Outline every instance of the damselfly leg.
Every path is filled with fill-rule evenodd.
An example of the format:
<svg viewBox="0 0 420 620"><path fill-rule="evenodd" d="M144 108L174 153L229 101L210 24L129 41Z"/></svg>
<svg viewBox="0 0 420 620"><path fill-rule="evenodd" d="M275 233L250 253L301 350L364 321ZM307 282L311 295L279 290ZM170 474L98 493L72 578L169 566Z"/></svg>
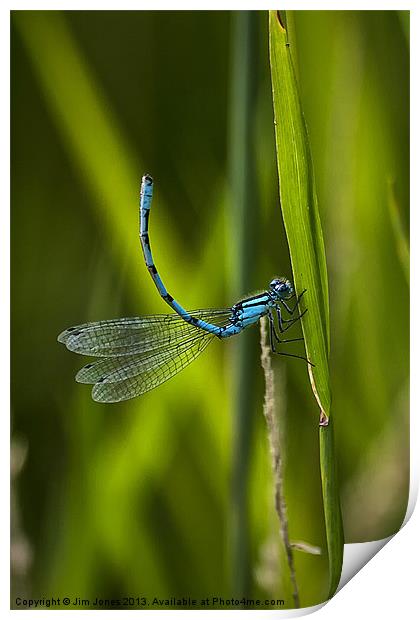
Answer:
<svg viewBox="0 0 420 620"><path fill-rule="evenodd" d="M298 355L276 350L275 341L280 344L295 342L304 340L303 337L290 339L281 339L277 333L272 313L270 312L268 315L270 326L270 344L272 353L280 355L302 359L312 366L314 366L306 357ZM283 319L280 307L277 305L276 310L278 321L279 330L282 335L285 332L304 316L308 309L306 309L296 317L289 319ZM299 302L302 296L306 292L306 288L299 295L292 309L288 307L286 303L282 301L282 304L292 316L298 307ZM283 326L287 323L286 327Z"/></svg>

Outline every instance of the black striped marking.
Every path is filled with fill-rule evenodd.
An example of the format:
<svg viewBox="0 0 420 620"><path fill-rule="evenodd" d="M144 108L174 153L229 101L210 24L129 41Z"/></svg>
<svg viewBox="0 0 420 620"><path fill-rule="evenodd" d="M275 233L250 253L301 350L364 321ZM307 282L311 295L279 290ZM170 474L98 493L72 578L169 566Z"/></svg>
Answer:
<svg viewBox="0 0 420 620"><path fill-rule="evenodd" d="M150 242L148 233L142 233L140 236L143 241L143 242L150 250Z"/></svg>
<svg viewBox="0 0 420 620"><path fill-rule="evenodd" d="M148 222L150 213L150 209L144 208L142 210L142 214L144 222L144 227L147 232L148 229Z"/></svg>

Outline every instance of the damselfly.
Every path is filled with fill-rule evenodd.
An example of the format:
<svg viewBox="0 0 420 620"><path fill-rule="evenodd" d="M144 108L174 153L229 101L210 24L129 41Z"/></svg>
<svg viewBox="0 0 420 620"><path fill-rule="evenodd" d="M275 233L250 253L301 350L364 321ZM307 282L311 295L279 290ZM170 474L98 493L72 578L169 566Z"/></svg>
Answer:
<svg viewBox="0 0 420 620"><path fill-rule="evenodd" d="M81 383L92 384L92 396L95 401L111 403L134 398L158 386L176 374L194 360L215 336L221 340L239 333L265 316L269 318L271 348L273 353L302 359L310 363L306 358L276 350L276 345L302 340L302 338L280 339L275 324L276 318L281 335L302 318L306 310L299 315L298 304L305 290L297 297L291 283L283 277L273 279L270 283L268 290L238 302L230 308L187 311L169 294L160 277L153 260L148 230L149 216L152 202L153 182L151 176L145 175L142 179L140 198L140 238L146 265L162 298L169 304L176 314L165 314L99 321L68 328L58 336L58 341L64 344L71 351L100 359L84 366L76 375L76 380ZM294 297L296 301L291 309L286 302ZM283 319L282 310L286 311L291 318Z"/></svg>

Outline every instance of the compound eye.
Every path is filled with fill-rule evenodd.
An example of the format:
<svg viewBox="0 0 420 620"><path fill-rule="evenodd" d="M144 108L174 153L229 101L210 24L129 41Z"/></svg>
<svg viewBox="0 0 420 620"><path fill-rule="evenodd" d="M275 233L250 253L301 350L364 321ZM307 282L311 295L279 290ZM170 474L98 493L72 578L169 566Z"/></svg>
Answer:
<svg viewBox="0 0 420 620"><path fill-rule="evenodd" d="M270 287L272 288L276 288L279 284L280 283L279 279L275 278L277 279L273 279L270 283Z"/></svg>

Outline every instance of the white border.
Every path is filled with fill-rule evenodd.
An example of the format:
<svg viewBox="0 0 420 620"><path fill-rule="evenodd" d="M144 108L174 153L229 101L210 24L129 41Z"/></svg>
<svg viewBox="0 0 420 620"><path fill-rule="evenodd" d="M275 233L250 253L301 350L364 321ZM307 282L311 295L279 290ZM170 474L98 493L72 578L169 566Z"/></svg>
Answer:
<svg viewBox="0 0 420 620"><path fill-rule="evenodd" d="M337 596L318 612L320 618L354 618L355 612L365 618L380 614L382 618L394 618L396 614L412 618L413 609L417 609L418 567L413 564L419 549L420 516L417 508L401 532L395 536L383 550L365 566ZM9 371L10 347L9 343L10 305L10 242L9 238L10 220L8 204L10 204L9 145L10 118L7 97L1 97L3 133L5 150L1 169L3 177L2 187L3 197L1 213L0 244L2 277L1 330L0 337L2 341L1 378L4 407L1 457L3 474L9 471L10 450L9 445L10 378ZM271 4L250 2L222 2L215 0L211 2L143 2L127 1L118 3L73 0L73 2L45 2L17 1L2 9L0 40L4 50L1 56L2 84L10 84L9 60L10 41L9 10L51 9L140 10L238 10L275 8ZM419 203L418 187L415 181L418 176L418 126L417 115L413 113L411 117L412 150L411 165L411 202L417 207L412 210L411 236L416 240L419 229ZM350 10L388 10L398 8L395 2L351 2L342 3L323 2L315 6L310 2L293 2L289 0L287 8L314 10L346 9ZM408 514L412 513L418 492L418 484L420 465L418 412L413 407L414 413L411 417L411 467L410 498ZM9 568L8 553L3 552L0 579L1 611L20 615L20 611L9 612ZM419 11L411 8L414 3L407 3L402 9L411 9L412 54L411 66L418 68ZM200 612L190 611L150 612L146 611L142 614L152 613L154 618L165 617L168 613L175 615L188 614L192 617L205 612L207 618L217 614L255 614L259 611ZM0 539L2 551L10 549L8 516L3 510ZM412 277L411 316L418 317L419 279ZM412 110L419 110L418 81L412 70ZM2 479L2 505L10 505L9 481L6 473ZM412 321L411 348L416 353L420 342L417 321ZM420 401L419 397L420 381L412 381L411 400L416 406ZM412 244L412 265L419 266L420 245ZM418 367L417 354L412 358L412 375L416 378ZM76 614L81 612L61 611L48 611L49 615ZM264 615L281 615L286 618L287 613L279 611L265 611ZM112 618L125 617L126 612L113 611ZM90 611L94 614L107 613L102 611ZM414 266L411 273L416 274Z"/></svg>

